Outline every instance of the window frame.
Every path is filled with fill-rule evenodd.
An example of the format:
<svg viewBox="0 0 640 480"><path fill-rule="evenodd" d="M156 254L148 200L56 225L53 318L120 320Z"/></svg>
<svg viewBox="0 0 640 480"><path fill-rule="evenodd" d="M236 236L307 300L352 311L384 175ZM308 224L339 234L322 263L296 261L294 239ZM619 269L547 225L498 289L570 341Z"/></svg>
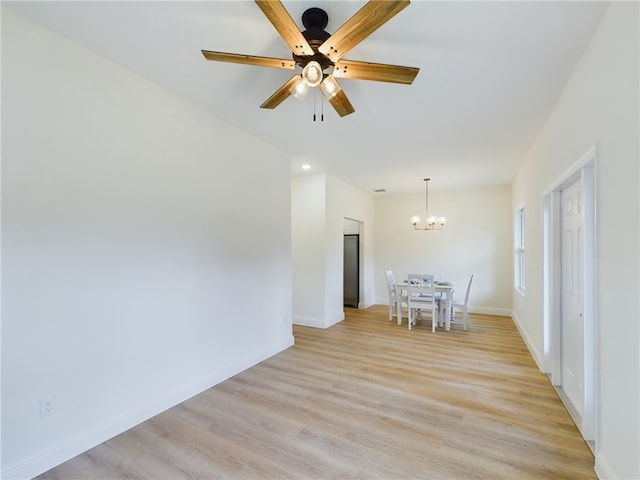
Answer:
<svg viewBox="0 0 640 480"><path fill-rule="evenodd" d="M514 289L523 296L525 296L526 288L526 213L525 206L522 205L515 209L514 218Z"/></svg>

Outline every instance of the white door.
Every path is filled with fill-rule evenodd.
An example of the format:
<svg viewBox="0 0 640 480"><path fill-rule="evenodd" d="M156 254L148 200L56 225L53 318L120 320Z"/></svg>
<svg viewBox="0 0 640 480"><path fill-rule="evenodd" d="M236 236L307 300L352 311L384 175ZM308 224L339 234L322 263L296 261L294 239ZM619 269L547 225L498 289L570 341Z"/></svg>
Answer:
<svg viewBox="0 0 640 480"><path fill-rule="evenodd" d="M562 291L561 304L561 355L562 389L580 417L584 416L585 400L585 343L583 283L584 275L583 269L584 261L584 220L582 183L578 181L565 189L561 193L562 221L561 260L561 285Z"/></svg>

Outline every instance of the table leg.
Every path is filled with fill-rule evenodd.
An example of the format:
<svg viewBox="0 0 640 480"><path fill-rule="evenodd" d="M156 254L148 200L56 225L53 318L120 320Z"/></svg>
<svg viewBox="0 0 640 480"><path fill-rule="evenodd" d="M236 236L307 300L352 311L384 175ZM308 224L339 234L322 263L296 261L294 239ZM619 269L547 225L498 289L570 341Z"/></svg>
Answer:
<svg viewBox="0 0 640 480"><path fill-rule="evenodd" d="M449 291L451 292L447 292L446 299L445 320L446 330L450 332L451 314L451 309L453 294L453 290Z"/></svg>
<svg viewBox="0 0 640 480"><path fill-rule="evenodd" d="M447 306L446 306L444 314L445 318L445 327L446 331L450 331L450 301L447 301Z"/></svg>

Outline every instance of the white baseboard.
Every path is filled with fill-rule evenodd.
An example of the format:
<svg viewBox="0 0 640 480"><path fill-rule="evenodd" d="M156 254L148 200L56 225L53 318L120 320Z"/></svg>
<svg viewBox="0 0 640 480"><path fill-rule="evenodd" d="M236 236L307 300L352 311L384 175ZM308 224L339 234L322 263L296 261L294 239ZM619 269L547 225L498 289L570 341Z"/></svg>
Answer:
<svg viewBox="0 0 640 480"><path fill-rule="evenodd" d="M293 316L293 324L296 325L325 329L330 327L344 320L344 312L340 312L342 313L333 319L316 319L301 317Z"/></svg>
<svg viewBox="0 0 640 480"><path fill-rule="evenodd" d="M327 328L326 323L324 319L319 319L311 318L299 317L293 316L293 324L296 325L311 327L318 328L323 328L321 329Z"/></svg>
<svg viewBox="0 0 640 480"><path fill-rule="evenodd" d="M333 319L329 319L327 324L327 328L340 322L344 320L345 318L345 316L344 311L340 311Z"/></svg>
<svg viewBox="0 0 640 480"><path fill-rule="evenodd" d="M490 315L502 316L511 317L511 310L506 308L496 307L491 307L475 306L469 305L468 310L469 308L469 313L483 314Z"/></svg>
<svg viewBox="0 0 640 480"><path fill-rule="evenodd" d="M230 365L226 365L206 376L191 381L159 397L155 397L147 402L117 416L106 419L101 423L71 438L65 440L50 448L35 454L13 465L3 466L0 479L31 479L68 460L192 397L245 370L294 345L294 337L291 335L283 338L279 344L273 344L263 350Z"/></svg>
<svg viewBox="0 0 640 480"><path fill-rule="evenodd" d="M610 465L605 458L601 455L596 455L595 464L595 472L599 479L604 480L611 480L623 478L616 475Z"/></svg>
<svg viewBox="0 0 640 480"><path fill-rule="evenodd" d="M510 314L519 332L531 354L538 368L541 372L546 373L543 367L542 356L536 348L534 344L531 340L526 331L522 326L520 321L517 316L513 313Z"/></svg>
<svg viewBox="0 0 640 480"><path fill-rule="evenodd" d="M359 309L366 309L376 304L375 302L368 302L364 303L360 302L358 306ZM385 303L388 304L388 302Z"/></svg>

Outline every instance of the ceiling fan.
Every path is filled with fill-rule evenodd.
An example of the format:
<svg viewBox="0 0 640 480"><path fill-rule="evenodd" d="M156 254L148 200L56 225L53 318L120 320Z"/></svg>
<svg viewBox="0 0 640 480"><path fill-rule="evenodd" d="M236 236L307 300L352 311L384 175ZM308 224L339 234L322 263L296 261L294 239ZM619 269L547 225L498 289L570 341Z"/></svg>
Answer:
<svg viewBox="0 0 640 480"><path fill-rule="evenodd" d="M324 30L328 22L328 14L320 8L309 8L302 14L302 22L306 30L301 32L281 2L272 0L255 0L255 2L279 33L292 52L292 59L286 59L201 50L204 57L209 60L293 70L298 66L302 68L302 72L293 76L269 97L260 107L270 109L274 109L291 95L302 99L310 87L318 87L338 114L342 117L355 111L345 93L335 78L346 78L406 84L411 84L420 68L347 60L343 56L409 4L410 0L370 0L335 32L330 34Z"/></svg>

